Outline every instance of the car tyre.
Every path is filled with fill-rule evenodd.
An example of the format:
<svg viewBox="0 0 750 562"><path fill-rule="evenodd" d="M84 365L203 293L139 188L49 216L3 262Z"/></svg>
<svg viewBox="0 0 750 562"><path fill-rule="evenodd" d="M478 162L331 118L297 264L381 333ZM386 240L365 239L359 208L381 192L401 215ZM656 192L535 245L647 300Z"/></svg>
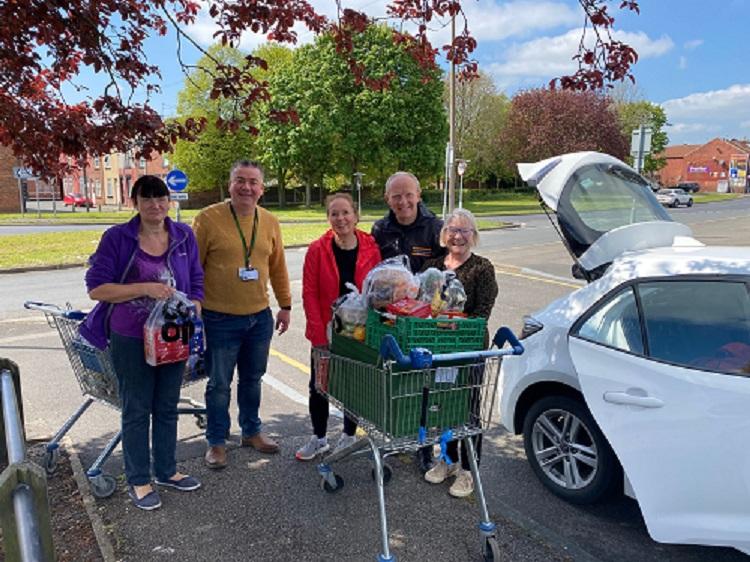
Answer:
<svg viewBox="0 0 750 562"><path fill-rule="evenodd" d="M693 199L691 199L693 198L689 199L687 203L687 207L692 207L693 205Z"/></svg>
<svg viewBox="0 0 750 562"><path fill-rule="evenodd" d="M526 454L533 471L545 487L560 498L575 504L589 504L603 501L622 488L622 469L616 456L586 406L581 400L565 396L549 396L536 401L526 414L523 425L523 435ZM542 429L541 424L546 428L565 426L567 418L567 424L575 424L575 435L563 433L561 441L555 446ZM560 460L543 467L540 463L540 456L554 448ZM568 486L565 481L570 477L571 464L575 464L575 473L580 481ZM552 454L546 459L553 459Z"/></svg>
<svg viewBox="0 0 750 562"><path fill-rule="evenodd" d="M677 208L679 205L679 204L678 200L675 199L669 206L673 208Z"/></svg>

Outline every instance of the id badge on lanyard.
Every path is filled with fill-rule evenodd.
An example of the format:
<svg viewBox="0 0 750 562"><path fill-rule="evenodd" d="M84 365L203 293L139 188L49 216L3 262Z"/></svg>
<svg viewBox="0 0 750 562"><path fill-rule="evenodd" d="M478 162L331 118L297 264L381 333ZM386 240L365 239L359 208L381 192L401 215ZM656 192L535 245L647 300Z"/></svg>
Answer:
<svg viewBox="0 0 750 562"><path fill-rule="evenodd" d="M255 243L257 231L258 219L257 207L254 213L254 219L250 246L248 247L244 234L241 228L235 211L231 203L229 205L242 243L245 266L238 268L238 276L240 280L244 282L251 281L255 281L259 279L259 274L257 270L250 265L250 259Z"/></svg>

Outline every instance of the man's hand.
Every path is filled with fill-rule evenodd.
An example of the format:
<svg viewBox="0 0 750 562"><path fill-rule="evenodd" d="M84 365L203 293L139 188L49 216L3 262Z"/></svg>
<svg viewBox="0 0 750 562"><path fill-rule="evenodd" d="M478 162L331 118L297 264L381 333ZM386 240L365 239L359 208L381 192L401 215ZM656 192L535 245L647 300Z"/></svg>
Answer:
<svg viewBox="0 0 750 562"><path fill-rule="evenodd" d="M290 323L291 311L281 309L277 314L276 322L275 327L279 335L280 335L287 331L289 327Z"/></svg>

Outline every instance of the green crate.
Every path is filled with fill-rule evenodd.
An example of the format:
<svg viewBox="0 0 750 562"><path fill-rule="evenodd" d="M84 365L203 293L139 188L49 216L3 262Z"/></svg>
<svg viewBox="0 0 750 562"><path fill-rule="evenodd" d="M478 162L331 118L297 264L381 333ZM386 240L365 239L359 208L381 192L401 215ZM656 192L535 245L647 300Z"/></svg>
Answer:
<svg viewBox="0 0 750 562"><path fill-rule="evenodd" d="M331 348L333 354L328 366L328 393L339 401L358 418L364 418L385 434L395 438L418 435L422 400L422 390L425 385L430 389L427 428L444 429L462 426L469 423L472 376L477 376L476 365L451 365L418 371L384 367L380 364L377 352L371 348L348 338L334 336ZM438 382L435 375L447 373L446 368L456 375L454 382Z"/></svg>
<svg viewBox="0 0 750 562"><path fill-rule="evenodd" d="M473 351L483 349L487 321L483 318L459 318L448 320L426 319L400 316L396 318L394 326L385 323L386 318L373 310L369 310L366 325L366 345L379 350L381 341L384 335L389 334L394 336L403 353L408 353L412 349L418 347L426 348L435 353L444 353L462 351Z"/></svg>

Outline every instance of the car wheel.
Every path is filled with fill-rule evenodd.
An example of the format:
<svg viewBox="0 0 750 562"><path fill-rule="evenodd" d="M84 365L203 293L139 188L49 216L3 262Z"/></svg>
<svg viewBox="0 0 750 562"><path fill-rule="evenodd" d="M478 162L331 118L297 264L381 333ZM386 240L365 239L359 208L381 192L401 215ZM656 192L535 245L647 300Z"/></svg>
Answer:
<svg viewBox="0 0 750 562"><path fill-rule="evenodd" d="M527 413L523 425L524 445L529 462L537 477L554 494L572 503L587 504L598 502L613 494L618 488L622 490L622 470L614 453L584 403L580 400L564 396L549 396L534 403Z"/></svg>
<svg viewBox="0 0 750 562"><path fill-rule="evenodd" d="M677 208L679 204L678 200L675 199L669 206L673 208Z"/></svg>
<svg viewBox="0 0 750 562"><path fill-rule="evenodd" d="M689 199L687 203L687 207L692 207L693 205L693 200L691 199Z"/></svg>

